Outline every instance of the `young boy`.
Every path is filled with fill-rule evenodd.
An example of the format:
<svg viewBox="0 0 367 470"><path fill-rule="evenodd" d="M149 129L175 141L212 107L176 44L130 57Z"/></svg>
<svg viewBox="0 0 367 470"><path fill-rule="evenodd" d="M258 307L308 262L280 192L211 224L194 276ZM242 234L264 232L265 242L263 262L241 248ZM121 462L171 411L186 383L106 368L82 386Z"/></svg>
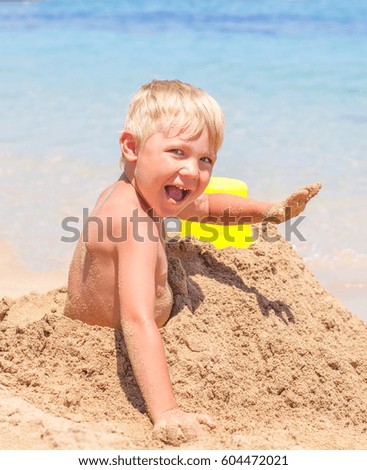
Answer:
<svg viewBox="0 0 367 470"><path fill-rule="evenodd" d="M201 90L179 81L155 81L141 88L132 100L120 139L124 171L120 179L102 192L79 241L70 267L66 315L93 325L100 325L122 330L132 367L156 432L187 439L201 433L201 423L214 428L214 422L209 416L184 412L178 408L170 379L162 340L159 330L168 320L172 305L172 293L167 282L167 261L165 253L163 230L163 219L169 217L200 220L210 223L246 222L257 223L270 218L278 223L299 214L308 202L319 191L321 184L312 185L297 192L280 204L273 204L225 194L205 194L223 137L223 113L216 101Z"/></svg>

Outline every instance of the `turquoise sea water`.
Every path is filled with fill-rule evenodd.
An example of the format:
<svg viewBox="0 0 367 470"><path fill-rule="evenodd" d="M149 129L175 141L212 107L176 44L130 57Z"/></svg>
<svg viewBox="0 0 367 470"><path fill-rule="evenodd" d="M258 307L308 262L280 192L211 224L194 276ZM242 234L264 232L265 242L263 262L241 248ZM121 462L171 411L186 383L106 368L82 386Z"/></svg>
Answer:
<svg viewBox="0 0 367 470"><path fill-rule="evenodd" d="M92 207L99 192L119 176L118 132L122 127L129 100L141 84L155 78L178 78L204 88L220 102L226 115L226 136L215 171L216 175L240 178L247 181L251 197L278 201L300 186L322 180L324 188L305 213L306 218L299 227L307 242L290 239L316 275L329 288L357 289L367 299L366 205L367 201L367 3L361 0L317 1L290 0L268 1L249 0L172 2L168 0L91 2L66 0L38 2L0 1L0 181L2 189L0 239L10 240L30 268L48 270L67 267L74 245L60 242L62 218L70 215L81 217L83 207Z"/></svg>

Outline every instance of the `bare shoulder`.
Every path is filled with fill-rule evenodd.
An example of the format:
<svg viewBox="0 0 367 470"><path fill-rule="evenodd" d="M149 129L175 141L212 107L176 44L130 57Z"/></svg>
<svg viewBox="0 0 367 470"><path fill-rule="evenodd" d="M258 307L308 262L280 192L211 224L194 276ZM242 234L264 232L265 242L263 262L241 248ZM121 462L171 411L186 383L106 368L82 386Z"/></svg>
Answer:
<svg viewBox="0 0 367 470"><path fill-rule="evenodd" d="M128 211L129 207L132 208L136 202L133 196L134 194L130 187L124 184L119 181L117 181L102 191L98 198L94 208L93 207L92 215L98 215L102 216L105 214L114 215L119 214L123 212Z"/></svg>
<svg viewBox="0 0 367 470"><path fill-rule="evenodd" d="M102 191L84 226L83 235L83 240L86 245L86 249L90 252L110 251L118 243L125 241L128 223L137 205L136 201L126 185L122 185L117 182Z"/></svg>

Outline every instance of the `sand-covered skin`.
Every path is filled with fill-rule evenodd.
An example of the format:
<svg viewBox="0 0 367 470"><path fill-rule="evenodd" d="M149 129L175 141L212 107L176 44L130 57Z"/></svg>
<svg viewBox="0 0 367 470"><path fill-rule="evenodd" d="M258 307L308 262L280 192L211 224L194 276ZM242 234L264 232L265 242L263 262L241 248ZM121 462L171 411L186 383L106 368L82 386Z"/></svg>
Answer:
<svg viewBox="0 0 367 470"><path fill-rule="evenodd" d="M273 204L265 215L265 220L278 224L297 216L303 212L308 202L319 193L322 187L320 182L314 183L299 189L293 193L286 199L278 203Z"/></svg>
<svg viewBox="0 0 367 470"><path fill-rule="evenodd" d="M170 282L175 298L173 316L162 330L172 380L179 404L184 410L206 413L216 419L217 429L207 432L196 442L176 443L176 447L210 449L242 448L259 449L367 449L367 326L349 312L320 285L288 243L281 239L273 244L260 240L249 249L240 250L232 248L217 250L209 244L188 240L167 244L170 269ZM65 287L42 295L32 295L15 300L5 298L0 306L0 449L134 449L172 448L169 442L165 444L152 436L152 426L126 356L122 334L109 328L93 327L62 316L66 293Z"/></svg>

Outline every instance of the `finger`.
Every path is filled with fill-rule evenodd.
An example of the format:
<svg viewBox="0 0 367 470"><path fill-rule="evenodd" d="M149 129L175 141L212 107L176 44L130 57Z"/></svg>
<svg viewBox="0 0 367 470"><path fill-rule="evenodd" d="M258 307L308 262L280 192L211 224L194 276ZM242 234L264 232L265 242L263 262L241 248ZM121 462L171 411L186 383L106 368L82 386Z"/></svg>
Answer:
<svg viewBox="0 0 367 470"><path fill-rule="evenodd" d="M286 205L291 206L295 206L299 204L303 203L307 200L309 196L309 192L306 188L302 188L289 196L286 201Z"/></svg>
<svg viewBox="0 0 367 470"><path fill-rule="evenodd" d="M201 414L202 415L197 415L197 418L200 424L204 424L210 428L212 429L216 427L216 423L215 422L209 415Z"/></svg>
<svg viewBox="0 0 367 470"><path fill-rule="evenodd" d="M308 200L309 200L318 194L322 187L322 184L319 182L317 182L306 187L309 193Z"/></svg>
<svg viewBox="0 0 367 470"><path fill-rule="evenodd" d="M317 182L299 189L299 190L295 192L286 200L287 204L292 205L294 205L306 203L315 196L316 196L322 187L322 184L319 182Z"/></svg>
<svg viewBox="0 0 367 470"><path fill-rule="evenodd" d="M299 191L305 191L307 192L307 196L306 198L307 202L316 195L317 195L321 188L322 188L322 184L319 182L318 182L310 185L308 185L300 189Z"/></svg>

